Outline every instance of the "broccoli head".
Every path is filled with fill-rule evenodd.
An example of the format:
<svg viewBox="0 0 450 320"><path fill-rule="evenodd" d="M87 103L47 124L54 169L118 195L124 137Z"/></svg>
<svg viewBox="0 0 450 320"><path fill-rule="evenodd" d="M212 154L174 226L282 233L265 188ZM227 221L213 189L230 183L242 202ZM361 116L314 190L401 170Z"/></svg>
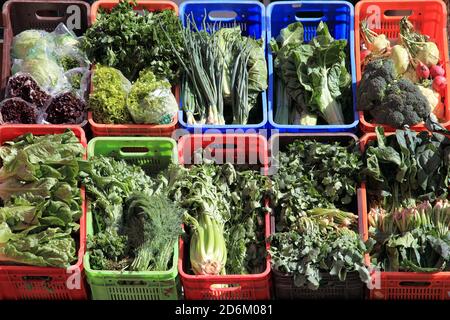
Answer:
<svg viewBox="0 0 450 320"><path fill-rule="evenodd" d="M401 128L406 125L413 125L425 120L429 115L431 111L427 100L416 85L407 79L396 80L397 75L395 71L394 62L390 59L380 59L371 62L367 65L358 88L358 111L367 111L372 116L375 123L388 125L395 128Z"/></svg>

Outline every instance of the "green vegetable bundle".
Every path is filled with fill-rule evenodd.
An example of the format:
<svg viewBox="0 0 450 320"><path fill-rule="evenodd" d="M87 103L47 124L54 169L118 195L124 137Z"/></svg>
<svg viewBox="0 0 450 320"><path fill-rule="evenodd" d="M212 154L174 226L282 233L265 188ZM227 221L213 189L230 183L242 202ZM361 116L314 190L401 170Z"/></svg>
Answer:
<svg viewBox="0 0 450 320"><path fill-rule="evenodd" d="M173 167L169 176L170 197L185 210L185 221L191 228L190 260L192 268L195 274L236 274L259 273L264 271L266 258L264 227L264 215L267 210L264 206L264 199L273 193L272 183L269 178L261 175L256 171L250 170L239 171L231 164L227 163L223 165L208 164L198 165L189 168Z"/></svg>
<svg viewBox="0 0 450 320"><path fill-rule="evenodd" d="M450 184L450 139L440 133L416 132L408 130L397 130L394 135L385 136L383 127L376 127L377 140L369 142L365 154L366 167L364 171L367 180L369 196L381 201L380 205L386 210L391 211L403 207L410 207L415 205L417 201L426 200L433 201L446 198L448 194L448 188Z"/></svg>
<svg viewBox="0 0 450 320"><path fill-rule="evenodd" d="M99 63L103 65L117 68L131 81L136 80L140 72L146 68L150 68L154 74L163 79L167 79L173 86L179 80L180 72L179 65L176 59L176 52L183 52L181 36L182 26L175 12L171 10L149 12L145 10L139 13L135 11L136 1L121 1L109 12L101 11L92 27L87 30L83 39L82 46L93 63ZM172 43L168 42L162 31L162 25L171 36Z"/></svg>
<svg viewBox="0 0 450 320"><path fill-rule="evenodd" d="M123 75L120 71L114 68L100 65L97 65L92 78L92 83L93 89L89 96L89 107L93 114L94 121L98 123L107 124L124 124L132 122L131 117L127 108L127 98L131 88L131 84Z"/></svg>
<svg viewBox="0 0 450 320"><path fill-rule="evenodd" d="M328 144L310 140L298 140L287 146L287 151L279 153L278 172L273 178L280 191L275 206L276 232L270 236L272 267L279 272L286 273L294 276L294 284L299 287L304 286L314 290L319 288L323 272L328 272L344 281L348 272L358 272L362 281L367 283L370 279L368 270L364 263L364 255L370 248L370 243L365 244L357 232L357 216L345 210L353 209L359 172L362 162L354 143L347 148L336 143Z"/></svg>
<svg viewBox="0 0 450 320"><path fill-rule="evenodd" d="M345 114L352 112L351 89L351 76L348 70L347 47L347 40L335 40L331 35L326 24L321 21L317 29L317 35L308 43L304 43L304 29L300 21L289 25L280 31L280 35L276 40L272 39L270 44L274 58L274 69L276 73L276 90L277 107L275 117L275 122L281 124L317 125L319 116L323 118L327 124L345 124Z"/></svg>
<svg viewBox="0 0 450 320"><path fill-rule="evenodd" d="M90 254L90 262L93 269L100 270L160 271L169 270L174 246L181 232L182 219L180 210L168 199L166 187L167 183L162 176L152 178L145 173L141 167L130 165L121 160L100 156L83 163L82 171L83 183L86 188L94 223L94 235L88 238L88 250Z"/></svg>
<svg viewBox="0 0 450 320"><path fill-rule="evenodd" d="M378 139L370 142L365 153L366 166L365 170L370 207L370 211L368 215L370 236L376 240L377 244L371 254L374 263L386 271L401 271L432 272L444 270L448 270L450 239L450 206L447 200L450 181L450 140L442 134L425 132L415 132L408 130L397 130L395 134L386 136L382 128L378 127L376 131Z"/></svg>
<svg viewBox="0 0 450 320"><path fill-rule="evenodd" d="M62 134L35 136L28 134L19 137L13 141L7 142L0 149L0 156L2 163L0 171L0 197L3 204L0 208L0 263L14 263L65 268L76 260L76 248L75 241L72 236L79 228L78 222L82 214L80 190L78 186L79 162L85 152L84 148L71 130Z"/></svg>
<svg viewBox="0 0 450 320"><path fill-rule="evenodd" d="M206 24L202 25L204 29L200 31L192 16L187 16L187 27L183 30L182 43L184 51L178 53L176 45L177 38L165 30L164 32L169 42L173 43L173 49L177 57L177 61L185 72L183 107L189 125L200 124L214 124L218 125L233 124L247 124L251 120L251 112L257 104L259 95L267 88L267 69L264 48L264 41L242 36L240 27L215 29L208 33Z"/></svg>
<svg viewBox="0 0 450 320"><path fill-rule="evenodd" d="M436 272L450 269L449 263L450 259L450 205L447 200L438 200L433 207L427 200L414 207L402 208L389 212L379 207L373 207L368 215L370 236L378 242L372 253L372 262L383 270L395 272L401 271L424 272Z"/></svg>

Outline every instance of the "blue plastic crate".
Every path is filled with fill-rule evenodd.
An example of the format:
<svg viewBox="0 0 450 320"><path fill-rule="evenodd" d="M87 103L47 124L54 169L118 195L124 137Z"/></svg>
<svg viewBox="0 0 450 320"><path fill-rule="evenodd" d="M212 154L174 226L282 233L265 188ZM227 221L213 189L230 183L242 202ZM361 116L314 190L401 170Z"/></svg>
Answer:
<svg viewBox="0 0 450 320"><path fill-rule="evenodd" d="M302 23L305 31L304 40L309 42L316 34L316 29L320 21L324 21L335 39L346 39L348 43L350 55L350 65L352 77L354 120L352 123L343 125L319 125L313 126L291 125L281 125L274 122L275 115L274 104L274 92L275 88L274 84L273 55L268 45L268 62L269 78L268 101L268 122L271 129L275 129L282 133L311 132L356 132L359 122L359 118L356 109L356 75L354 45L354 8L351 3L344 1L283 1L270 4L267 9L267 41L278 36L281 30L291 23L298 21Z"/></svg>
<svg viewBox="0 0 450 320"><path fill-rule="evenodd" d="M257 1L223 1L211 0L209 1L186 1L181 4L179 10L179 15L183 25L186 25L186 16L192 15L199 29L203 29L203 22L206 22L206 28L210 31L219 25L222 27L231 27L237 25L241 26L242 34L253 38L266 40L265 8L264 5ZM249 133L249 130L259 131L268 127L267 114L267 93L265 91L260 94L260 103L256 106L261 109L258 113L261 120L259 123L243 125L189 125L186 123L184 113L182 109L183 103L183 94L181 94L180 103L179 120L180 126L190 132L203 133L208 130L213 130L217 133L225 133L229 130L241 130L235 133Z"/></svg>

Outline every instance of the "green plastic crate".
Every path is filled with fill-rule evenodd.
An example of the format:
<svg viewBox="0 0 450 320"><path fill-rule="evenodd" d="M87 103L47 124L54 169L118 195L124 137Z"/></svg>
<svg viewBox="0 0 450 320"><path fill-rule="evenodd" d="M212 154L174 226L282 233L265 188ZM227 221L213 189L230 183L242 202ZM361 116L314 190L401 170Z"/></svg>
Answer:
<svg viewBox="0 0 450 320"><path fill-rule="evenodd" d="M171 269L167 271L137 272L123 271L108 271L92 270L89 261L89 252L84 255L84 266L87 279L91 289L92 299L97 300L176 300L181 297L177 266L178 256L178 242L174 246L174 252ZM123 137L101 137L92 139L88 145L88 158L99 155L110 156L123 159L133 164L141 166L147 174L155 174L164 169L171 163L178 163L176 142L171 138ZM92 215L87 201L87 235L93 235Z"/></svg>

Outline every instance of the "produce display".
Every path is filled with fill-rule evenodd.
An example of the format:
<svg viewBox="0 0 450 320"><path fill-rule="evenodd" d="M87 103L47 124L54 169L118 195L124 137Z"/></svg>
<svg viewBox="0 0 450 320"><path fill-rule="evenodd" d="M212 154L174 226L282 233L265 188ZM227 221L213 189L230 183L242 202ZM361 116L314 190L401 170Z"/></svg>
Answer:
<svg viewBox="0 0 450 320"><path fill-rule="evenodd" d="M443 58L436 44L429 37L418 32L408 18L404 16L399 23L400 31L398 39L389 39L383 34L378 34L369 28L367 20L361 23L361 37L364 41L361 56L363 73L358 89L358 110L363 112L370 122L377 124L382 124L401 129L406 125L410 126L425 122L433 114L437 119L443 121L445 117L444 101L446 86L445 70L442 64Z"/></svg>
<svg viewBox="0 0 450 320"><path fill-rule="evenodd" d="M0 173L0 264L20 264L49 267L69 267L76 259L77 246L75 239L80 227L78 223L82 214L80 189L78 185L79 169L78 163L86 151L72 131L68 131L62 134L35 136L28 134L19 137L13 141L6 141L0 149L1 168Z"/></svg>
<svg viewBox="0 0 450 320"><path fill-rule="evenodd" d="M181 45L183 49L180 53L177 49L179 35L163 30L177 57L177 61L183 69L186 75L184 84L183 107L188 125L206 124L211 125L220 125L231 124L244 125L248 123L255 123L253 111L257 111L258 99L260 95L267 87L267 66L265 58L264 40L243 36L240 26L229 28L217 28L208 33L206 23L203 27L201 32L196 24L193 16L189 15L187 19L187 26L183 29Z"/></svg>
<svg viewBox="0 0 450 320"><path fill-rule="evenodd" d="M258 2L189 1L178 7L171 2L124 0L91 4L77 3L82 21L72 21L69 2L33 2L29 7L13 0L4 6L5 32L3 57L12 65L3 71L2 98L0 102L0 299L187 300L354 299L450 299L450 132L446 72L449 60L441 0L412 1L409 17L394 1L363 1L354 8L346 1L275 3L266 8ZM375 4L381 7L380 24L368 16ZM251 311L264 315L262 307L256 304ZM190 315L187 303L179 314ZM354 49L361 57L355 66ZM187 137L183 128L196 133ZM242 304L242 315L249 310ZM19 15L24 21L12 21Z"/></svg>
<svg viewBox="0 0 450 320"><path fill-rule="evenodd" d="M93 113L93 120L98 123L107 124L170 124L178 111L178 104L170 88L178 84L181 72L176 56L184 51L181 44L182 27L177 15L171 10L166 10L151 12L144 10L140 13L134 10L136 2L121 1L115 7L108 12L101 10L94 24L86 32L81 45L92 62L96 64L93 79L93 90L89 98L89 107ZM173 39L169 42L163 34L163 27L165 32L170 33Z"/></svg>
<svg viewBox="0 0 450 320"><path fill-rule="evenodd" d="M275 205L276 231L270 238L271 247L270 251L273 270L294 276L294 284L299 287L305 286L314 290L319 289L322 273L326 272L342 281L346 280L347 272L358 272L362 282L369 282L370 276L364 261L364 254L370 250L370 243L365 244L357 232L358 216L354 213L359 173L362 168L361 155L355 150L355 145L345 146L335 143L324 143L312 140L298 140L287 146L286 151L280 151L278 158L278 172L273 178L280 192Z"/></svg>
<svg viewBox="0 0 450 320"><path fill-rule="evenodd" d="M326 24L321 21L317 28L316 35L308 44L304 40L304 27L301 22L295 22L282 29L277 39L272 39L270 44L274 58L274 70L276 75L275 84L275 104L276 108L274 119L277 124L302 125L313 126L319 124L341 125L346 123L347 114L353 115L351 84L352 80L348 65L348 51L347 40L336 40L332 37Z"/></svg>
<svg viewBox="0 0 450 320"><path fill-rule="evenodd" d="M448 264L450 257L448 249L450 244L450 207L447 200L450 177L450 142L449 138L439 133L417 132L398 130L394 135L385 135L382 128L378 128L376 140L369 143L365 153L367 184L370 201L369 205L370 211L368 215L371 236L377 243L371 255L374 263L383 270L392 271L432 272L446 270L450 270Z"/></svg>
<svg viewBox="0 0 450 320"><path fill-rule="evenodd" d="M87 78L89 74L89 67L90 63L85 54L79 47L79 40L64 24L60 24L52 33L39 30L27 30L22 32L14 37L11 49L12 67L12 76L9 78L5 92L5 99L2 104L2 116L0 123L21 124L80 124L86 119L87 113L86 103L84 101L87 88ZM15 106L20 111L12 110Z"/></svg>

